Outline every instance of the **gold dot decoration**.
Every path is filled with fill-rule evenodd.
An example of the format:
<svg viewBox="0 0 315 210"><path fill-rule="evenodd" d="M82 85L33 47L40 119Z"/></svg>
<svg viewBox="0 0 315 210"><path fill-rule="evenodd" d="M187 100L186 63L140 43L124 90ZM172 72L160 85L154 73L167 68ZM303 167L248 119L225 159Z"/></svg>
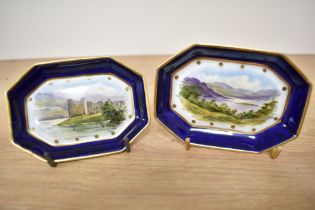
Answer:
<svg viewBox="0 0 315 210"><path fill-rule="evenodd" d="M173 78L178 79L180 77L177 75Z"/></svg>
<svg viewBox="0 0 315 210"><path fill-rule="evenodd" d="M33 127L30 129L33 131L35 131L35 128Z"/></svg>
<svg viewBox="0 0 315 210"><path fill-rule="evenodd" d="M130 120L133 116L134 115L132 115L127 116L129 117Z"/></svg>
<svg viewBox="0 0 315 210"><path fill-rule="evenodd" d="M274 121L277 121L279 118L278 117L274 117Z"/></svg>
<svg viewBox="0 0 315 210"><path fill-rule="evenodd" d="M223 63L221 61L219 64L220 67L223 67Z"/></svg>
<svg viewBox="0 0 315 210"><path fill-rule="evenodd" d="M210 122L210 126L213 126L215 124L212 122Z"/></svg>
<svg viewBox="0 0 315 210"><path fill-rule="evenodd" d="M193 125L195 123L197 122L194 120L192 120Z"/></svg>
<svg viewBox="0 0 315 210"><path fill-rule="evenodd" d="M231 128L234 129L235 127L235 125L231 125Z"/></svg>
<svg viewBox="0 0 315 210"><path fill-rule="evenodd" d="M113 135L115 135L115 132L113 131L110 133Z"/></svg>
<svg viewBox="0 0 315 210"><path fill-rule="evenodd" d="M77 137L74 139L77 141L81 140Z"/></svg>
<svg viewBox="0 0 315 210"><path fill-rule="evenodd" d="M56 139L55 138L54 143L58 144L60 142L58 141L60 140Z"/></svg>
<svg viewBox="0 0 315 210"><path fill-rule="evenodd" d="M49 85L52 85L54 83L50 82Z"/></svg>
<svg viewBox="0 0 315 210"><path fill-rule="evenodd" d="M257 130L254 128L252 128L252 132L255 132Z"/></svg>
<svg viewBox="0 0 315 210"><path fill-rule="evenodd" d="M287 87L282 87L282 91L286 91L287 89Z"/></svg>
<svg viewBox="0 0 315 210"><path fill-rule="evenodd" d="M263 70L264 73L268 71L267 70L265 67Z"/></svg>
<svg viewBox="0 0 315 210"><path fill-rule="evenodd" d="M32 98L29 98L29 101L32 101Z"/></svg>
<svg viewBox="0 0 315 210"><path fill-rule="evenodd" d="M99 135L96 135L93 137L98 138L99 138Z"/></svg>
<svg viewBox="0 0 315 210"><path fill-rule="evenodd" d="M130 89L127 87L124 89L127 91Z"/></svg>
<svg viewBox="0 0 315 210"><path fill-rule="evenodd" d="M172 104L172 107L175 108L176 108L176 104Z"/></svg>
<svg viewBox="0 0 315 210"><path fill-rule="evenodd" d="M246 66L242 65L239 67L243 70L245 67Z"/></svg>
<svg viewBox="0 0 315 210"><path fill-rule="evenodd" d="M197 64L200 65L201 63L200 59L199 61L198 59Z"/></svg>
<svg viewBox="0 0 315 210"><path fill-rule="evenodd" d="M108 80L111 80L111 77L108 77Z"/></svg>

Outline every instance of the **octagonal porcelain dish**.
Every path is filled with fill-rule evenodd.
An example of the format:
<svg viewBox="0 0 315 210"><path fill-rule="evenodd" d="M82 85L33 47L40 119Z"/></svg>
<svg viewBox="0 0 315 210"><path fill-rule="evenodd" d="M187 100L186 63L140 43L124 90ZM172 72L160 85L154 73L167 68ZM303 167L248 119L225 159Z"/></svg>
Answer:
<svg viewBox="0 0 315 210"><path fill-rule="evenodd" d="M201 45L194 45L170 59L157 69L155 101L155 118L180 140L194 146L210 147L257 153L274 148L294 138L298 135L303 119L311 89L311 85L302 73L283 55L276 53L228 47Z"/></svg>
<svg viewBox="0 0 315 210"><path fill-rule="evenodd" d="M84 59L61 61L38 64L32 67L7 93L10 112L13 143L19 147L33 154L43 160L47 160L48 153L50 161L58 162L121 152L126 150L129 145L147 126L149 122L144 80L141 75L111 58L90 58Z"/></svg>

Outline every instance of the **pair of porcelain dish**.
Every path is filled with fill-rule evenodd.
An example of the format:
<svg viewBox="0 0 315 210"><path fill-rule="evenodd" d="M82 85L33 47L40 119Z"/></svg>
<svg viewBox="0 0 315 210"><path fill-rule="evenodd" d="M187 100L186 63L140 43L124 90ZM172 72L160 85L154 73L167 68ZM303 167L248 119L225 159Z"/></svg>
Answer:
<svg viewBox="0 0 315 210"><path fill-rule="evenodd" d="M280 152L279 145L293 139L299 134L311 91L311 84L302 73L286 56L277 53L229 47L202 45L194 45L174 56L159 67L156 73L154 116L161 124L185 144L187 150L191 145L256 153L268 151L274 159ZM150 119L144 78L140 74L114 59L106 57L100 57L42 63L32 66L23 76L7 93L13 144L53 166L60 162L130 151L130 145L134 140L149 124Z"/></svg>

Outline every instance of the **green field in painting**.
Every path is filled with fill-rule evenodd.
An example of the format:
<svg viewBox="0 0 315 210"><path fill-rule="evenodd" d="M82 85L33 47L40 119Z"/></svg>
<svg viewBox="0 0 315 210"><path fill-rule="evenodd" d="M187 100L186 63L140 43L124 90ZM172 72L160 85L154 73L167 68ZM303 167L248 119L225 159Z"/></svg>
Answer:
<svg viewBox="0 0 315 210"><path fill-rule="evenodd" d="M102 113L95 113L97 114L85 115L75 116L64 121L58 124L58 126L72 126L85 124L94 123L98 123L104 120L104 115L103 117Z"/></svg>
<svg viewBox="0 0 315 210"><path fill-rule="evenodd" d="M257 125L262 123L267 119L262 117L261 118L249 119L238 119L234 117L233 116L218 112L212 112L202 108L197 105L194 104L187 100L188 99L181 98L181 101L185 108L193 114L197 118L195 119L211 122L224 122L242 125Z"/></svg>

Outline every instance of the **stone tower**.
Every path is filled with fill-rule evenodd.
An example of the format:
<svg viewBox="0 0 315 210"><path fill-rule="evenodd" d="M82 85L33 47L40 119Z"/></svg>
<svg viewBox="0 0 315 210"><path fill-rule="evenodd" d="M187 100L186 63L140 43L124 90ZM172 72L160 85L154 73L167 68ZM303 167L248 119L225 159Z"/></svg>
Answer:
<svg viewBox="0 0 315 210"><path fill-rule="evenodd" d="M88 111L86 99L84 97L80 99L81 106L83 107L83 114L88 114Z"/></svg>
<svg viewBox="0 0 315 210"><path fill-rule="evenodd" d="M73 100L71 99L66 100L68 101L68 111L69 117L70 119L73 115Z"/></svg>

